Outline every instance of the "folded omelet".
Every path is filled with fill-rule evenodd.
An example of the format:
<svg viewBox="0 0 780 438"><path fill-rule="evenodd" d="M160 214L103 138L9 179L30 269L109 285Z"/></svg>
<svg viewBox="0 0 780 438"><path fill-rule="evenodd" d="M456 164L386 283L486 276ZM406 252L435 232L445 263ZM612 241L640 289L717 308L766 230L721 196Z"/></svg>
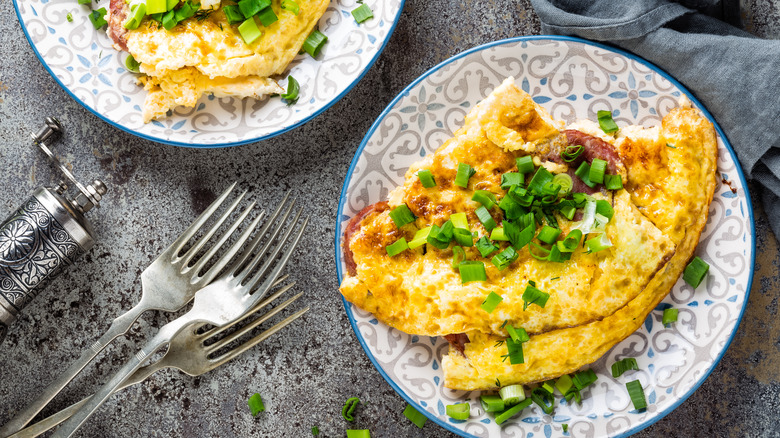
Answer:
<svg viewBox="0 0 780 438"><path fill-rule="evenodd" d="M466 390L495 388L498 380L503 385L547 380L571 372L594 361L640 326L648 313L667 295L691 258L704 225L716 183L717 144L712 124L688 104L669 112L657 128L626 127L608 136L595 123L580 122L565 129L509 79L469 112L462 127L434 153L409 168L404 184L391 192L388 201L370 206L350 221L343 240L347 272L339 289L346 299L392 327L411 334L444 336L452 342L450 353L442 359L446 387ZM574 192L587 194L588 202L609 202L612 216L597 229L592 229L588 213L581 211L569 219L560 212L540 221L536 233L546 223L560 230L561 239L574 229L583 231L585 239L598 235L607 247L593 251L590 246L578 245L566 261L553 261L532 255L532 246L517 248L516 257L503 270L490 262L495 253L483 257L476 245L463 247L466 260L480 262L485 266L485 280L464 282L453 262L455 243L440 248L426 245L389 256L387 248L404 237L408 243L429 226L443 227L454 213L465 213L474 242L492 236L477 213L480 203L472 199L476 191L489 191L499 204L508 191L501 187L504 174L518 172L516 158L528 156L552 174L570 174ZM575 163L560 159L567 146L581 146L579 162L607 161L607 174L619 175L621 188L607 191L603 185L586 186L575 174ZM507 326L524 329L531 337L523 346L525 363L512 365L507 359ZM529 284L550 295L545 305L528 305L524 292ZM399 228L390 213L405 204L415 219ZM465 188L455 183L459 166L466 163L474 170ZM487 210L499 228L507 213L496 204ZM491 292L503 298L492 312L481 306ZM429 171L436 185L424 187L418 171ZM510 246L510 242L493 241L500 251ZM550 247L540 241L535 248Z"/></svg>

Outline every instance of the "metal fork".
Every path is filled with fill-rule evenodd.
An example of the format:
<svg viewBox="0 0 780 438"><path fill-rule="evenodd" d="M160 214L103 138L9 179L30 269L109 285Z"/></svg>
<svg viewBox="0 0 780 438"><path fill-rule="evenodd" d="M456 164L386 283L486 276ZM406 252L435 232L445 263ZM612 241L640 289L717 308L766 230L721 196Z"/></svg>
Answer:
<svg viewBox="0 0 780 438"><path fill-rule="evenodd" d="M295 234L296 226L303 211L299 210L295 217L289 224L283 237L277 238L292 209L292 204L278 225L270 234L263 247L253 256L255 250L263 240L264 235L258 232L248 246L222 276L195 294L193 306L186 314L163 326L155 336L140 350L91 398L71 417L67 420L54 432L53 437L62 437L71 436L117 389L127 377L138 369L140 365L174 338L178 332L197 323L206 323L218 326L225 325L242 316L256 304L275 282L301 238L309 219L305 218ZM245 231L243 235L250 235L254 226ZM264 259L262 266L258 267Z"/></svg>
<svg viewBox="0 0 780 438"><path fill-rule="evenodd" d="M213 265L203 276L200 273L246 218L255 206L254 202L244 209L238 217L212 247L208 248L202 257L190 267L189 265L200 251L204 250L207 243L237 208L246 195L246 191L239 195L215 221L213 225L183 255L179 254L188 242L192 238L202 229L235 189L236 182L223 193L141 274L142 296L140 301L126 313L114 319L109 329L66 370L54 381L46 387L41 395L0 429L0 436L7 436L21 429L31 420L89 363L108 345L115 339L129 330L141 314L149 310L177 311L191 301L196 291L209 284L241 249L249 236L243 236L228 248L225 254L215 260ZM262 233L278 215L287 199L287 196L266 225Z"/></svg>
<svg viewBox="0 0 780 438"><path fill-rule="evenodd" d="M300 293L285 301L231 334L208 345L205 344L212 339L217 337L228 329L258 314L260 310L278 298L295 284L291 283L283 287L266 299L256 305L253 309L236 321L221 327L214 327L202 333L198 333L207 324L196 324L190 329L183 330L171 339L168 350L160 360L140 368L123 381L118 390L140 383L156 372L166 368L174 368L192 376L199 376L233 359L263 341L307 312L309 307L303 308L259 334L224 353L216 357L210 357L216 352L245 335L278 313L303 295ZM88 397L17 433L8 438L34 438L63 422L88 401ZM274 287L284 281L284 277L276 282Z"/></svg>

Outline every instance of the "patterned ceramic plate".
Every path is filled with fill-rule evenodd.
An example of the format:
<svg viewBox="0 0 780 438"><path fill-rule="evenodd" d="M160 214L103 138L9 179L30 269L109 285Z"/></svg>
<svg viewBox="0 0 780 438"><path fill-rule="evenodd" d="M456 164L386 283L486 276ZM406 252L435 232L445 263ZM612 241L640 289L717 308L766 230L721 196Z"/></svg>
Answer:
<svg viewBox="0 0 780 438"><path fill-rule="evenodd" d="M135 75L125 70L125 54L114 50L104 30L96 31L88 19L89 7L76 4L76 0L14 0L18 18L34 51L54 79L79 103L110 124L141 137L163 143L194 147L215 147L239 145L269 138L299 126L320 113L344 96L364 75L380 54L395 27L405 0L366 0L375 16L359 26L349 12L359 6L356 0L333 0L319 23L319 29L329 37L328 41L316 60L307 55L297 55L287 71L301 83L300 98L295 105L288 106L277 98L265 100L203 97L194 109L178 109L168 118L146 124L142 122L141 109L146 93L135 81ZM108 7L109 0L97 0L93 8ZM73 22L66 20L70 12Z"/></svg>
<svg viewBox="0 0 780 438"><path fill-rule="evenodd" d="M664 302L649 315L643 326L592 365L599 380L585 392L582 405L560 403L552 416L543 414L536 405L500 427L478 407L476 392L453 391L443 388L440 360L448 347L444 339L408 335L379 323L372 315L345 302L346 313L362 346L380 373L406 401L439 425L462 436L495 437L626 436L659 420L686 399L709 375L729 345L743 313L751 284L754 260L754 226L749 196L737 159L719 127L719 172L731 185L719 184L711 206L709 219L696 253L711 265L706 282L695 291L680 279ZM432 69L405 89L385 110L367 134L352 163L343 188L338 213L336 252L339 282L344 268L340 253L342 232L349 219L364 207L386 198L389 190L401 184L407 167L439 147L462 123L466 112L510 75L555 117L569 122L581 118L593 119L598 109L611 109L618 124L656 125L682 95L686 95L714 122L711 116L692 95L670 76L636 56L583 40L563 37L521 37L481 46L457 56ZM640 369L628 377L641 380L649 405L643 412L634 410L624 385L626 376L613 380L609 367L619 357L636 357ZM470 398L472 418L467 421L454 421L445 414L445 406ZM679 308L679 321L667 328L661 324L662 310L670 306ZM562 424L569 424L569 434L563 432Z"/></svg>

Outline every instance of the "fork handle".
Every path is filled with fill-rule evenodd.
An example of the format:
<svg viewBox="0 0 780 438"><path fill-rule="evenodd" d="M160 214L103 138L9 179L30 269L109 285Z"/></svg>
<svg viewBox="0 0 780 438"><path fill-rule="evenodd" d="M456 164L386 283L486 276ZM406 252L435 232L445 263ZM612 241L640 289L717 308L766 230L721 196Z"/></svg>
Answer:
<svg viewBox="0 0 780 438"><path fill-rule="evenodd" d="M22 429L77 375L108 345L119 336L127 332L142 313L149 308L139 303L128 311L114 320L109 328L90 348L83 351L80 357L52 382L46 387L41 395L16 415L0 429L0 437L8 436Z"/></svg>
<svg viewBox="0 0 780 438"><path fill-rule="evenodd" d="M181 317L163 326L155 336L124 364L125 365L76 412L55 431L51 438L71 437L76 431L111 395L118 390L127 377L132 374L150 357L169 342L178 332L197 320L190 318L188 313Z"/></svg>

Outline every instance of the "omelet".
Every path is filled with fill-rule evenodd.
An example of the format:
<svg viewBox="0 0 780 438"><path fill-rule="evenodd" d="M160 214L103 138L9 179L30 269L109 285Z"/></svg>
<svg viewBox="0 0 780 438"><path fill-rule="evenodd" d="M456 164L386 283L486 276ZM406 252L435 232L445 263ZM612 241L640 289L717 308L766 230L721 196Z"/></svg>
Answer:
<svg viewBox="0 0 780 438"><path fill-rule="evenodd" d="M509 78L469 113L460 129L434 153L409 168L403 185L391 191L387 201L370 206L350 221L342 241L347 271L339 290L345 298L388 325L410 334L445 336L451 343L450 353L441 360L445 387L464 390L491 389L501 385L542 381L570 373L594 361L640 326L648 313L667 295L691 257L705 223L716 183L717 144L713 125L698 111L685 104L666 115L658 128L627 127L606 135L597 124L585 121L566 127L555 121ZM547 205L569 205L573 196L582 201L575 214L537 208L532 241L521 247L494 234L490 228L512 228L511 212L501 203L516 188L507 188L507 174L516 174L523 157L531 157L535 173L528 173L521 187L531 190L536 174L560 175L572 185L567 196L562 187L550 198L537 197L529 209L547 199ZM450 244L416 246L390 255L389 248L402 239L412 243L425 229L446 227L454 214L465 214L471 236ZM524 363L513 364L506 360L508 328L523 329L530 337L523 345ZM611 190L580 177L575 168L593 164L600 159L611 179ZM548 255L574 230L584 235L563 260ZM484 278L468 282L458 270L463 260L484 266ZM544 305L534 304L525 293L530 285L547 295ZM399 227L393 213L406 207L414 219ZM604 206L610 217L593 221L593 205ZM514 256L509 263L496 263L493 256L514 249ZM541 228L553 228L560 238L542 240ZM471 169L467 184L456 183L465 164ZM495 251L483 255L479 242L495 245ZM483 307L491 294L501 298L492 308ZM476 193L491 195L495 202L488 207ZM419 171L429 172L435 185L423 181ZM579 151L574 159L567 153Z"/></svg>
<svg viewBox="0 0 780 438"><path fill-rule="evenodd" d="M270 6L279 19L266 27L258 23L262 35L249 45L244 41L236 24L229 23L220 1L204 1L196 5L200 8L196 15L180 22L170 30L166 30L156 21L147 16L137 28L128 30L124 26L131 13L129 4L123 0L111 0L108 35L113 39L115 48L126 51L139 63L140 81L148 92L142 111L144 122L164 117L171 110L179 106L194 107L197 100L204 94L212 94L218 97L249 97L260 99L272 94L282 94L285 90L273 79L284 73L327 8L330 0L296 0L299 9L297 14L281 8L281 0L273 0Z"/></svg>

